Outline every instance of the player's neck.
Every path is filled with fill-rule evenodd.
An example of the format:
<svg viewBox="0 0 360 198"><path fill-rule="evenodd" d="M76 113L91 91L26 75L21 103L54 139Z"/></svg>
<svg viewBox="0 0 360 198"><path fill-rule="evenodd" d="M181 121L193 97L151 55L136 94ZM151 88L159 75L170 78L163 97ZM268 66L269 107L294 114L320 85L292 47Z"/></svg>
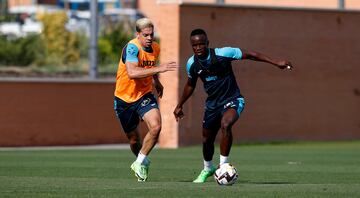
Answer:
<svg viewBox="0 0 360 198"><path fill-rule="evenodd" d="M201 61L206 61L208 58L210 49L207 49L205 54L201 56L198 56L198 59Z"/></svg>

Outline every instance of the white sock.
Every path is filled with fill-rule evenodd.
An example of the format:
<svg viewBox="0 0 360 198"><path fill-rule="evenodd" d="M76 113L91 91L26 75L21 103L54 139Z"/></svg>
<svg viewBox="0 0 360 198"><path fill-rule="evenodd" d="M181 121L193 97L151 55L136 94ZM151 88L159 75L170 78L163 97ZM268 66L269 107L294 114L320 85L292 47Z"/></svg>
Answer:
<svg viewBox="0 0 360 198"><path fill-rule="evenodd" d="M205 161L204 159L204 170L210 171L213 166L213 162L211 161Z"/></svg>
<svg viewBox="0 0 360 198"><path fill-rule="evenodd" d="M220 166L226 163L228 163L228 159L229 157L228 156L224 156L220 155Z"/></svg>
<svg viewBox="0 0 360 198"><path fill-rule="evenodd" d="M139 153L136 160L138 162L145 165L145 163L149 161L147 158L148 157L140 152Z"/></svg>

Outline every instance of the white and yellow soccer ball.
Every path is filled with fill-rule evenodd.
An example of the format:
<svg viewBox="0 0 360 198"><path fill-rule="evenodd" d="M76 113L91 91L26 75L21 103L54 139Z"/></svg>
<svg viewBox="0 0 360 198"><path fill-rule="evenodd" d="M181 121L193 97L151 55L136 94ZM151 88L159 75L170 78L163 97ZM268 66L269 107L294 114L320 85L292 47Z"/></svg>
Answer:
<svg viewBox="0 0 360 198"><path fill-rule="evenodd" d="M232 165L228 163L224 163L226 164L223 164L215 171L214 176L216 182L220 185L233 185L236 181L238 177L238 174L236 168Z"/></svg>

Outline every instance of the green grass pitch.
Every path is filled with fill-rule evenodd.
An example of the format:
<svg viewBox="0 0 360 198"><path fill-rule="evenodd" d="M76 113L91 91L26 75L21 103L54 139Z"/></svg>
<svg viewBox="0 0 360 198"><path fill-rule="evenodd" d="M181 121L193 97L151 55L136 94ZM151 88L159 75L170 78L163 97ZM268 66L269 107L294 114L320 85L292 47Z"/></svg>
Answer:
<svg viewBox="0 0 360 198"><path fill-rule="evenodd" d="M67 197L152 197L156 198L189 197L284 197L337 197L341 198L360 197L360 141L353 142L319 142L270 144L234 145L231 152L231 163L236 166L239 174L239 180L232 186L219 186L211 176L205 184L195 184L191 182L197 175L202 167L202 155L200 146L175 149L154 149L150 156L151 164L148 181L144 183L137 182L129 167L134 158L129 150L123 149L51 150L10 150L0 149L0 198L13 197ZM217 145L214 160L218 164L219 149Z"/></svg>

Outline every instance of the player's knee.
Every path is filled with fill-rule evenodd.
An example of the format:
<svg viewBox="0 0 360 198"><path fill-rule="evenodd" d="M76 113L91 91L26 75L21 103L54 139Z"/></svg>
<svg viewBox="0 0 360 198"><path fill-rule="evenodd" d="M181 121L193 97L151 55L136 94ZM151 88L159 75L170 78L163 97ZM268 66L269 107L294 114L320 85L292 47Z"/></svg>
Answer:
<svg viewBox="0 0 360 198"><path fill-rule="evenodd" d="M214 141L210 140L204 140L203 143L203 145L208 146L206 147L214 145Z"/></svg>
<svg viewBox="0 0 360 198"><path fill-rule="evenodd" d="M133 145L140 144L140 139L138 138L129 138L129 144Z"/></svg>
<svg viewBox="0 0 360 198"><path fill-rule="evenodd" d="M156 124L158 125L155 125L151 127L153 129L151 130L157 133L160 133L161 129L161 125L160 124Z"/></svg>
<svg viewBox="0 0 360 198"><path fill-rule="evenodd" d="M214 143L215 139L214 137L203 137L203 144L208 145L210 145Z"/></svg>
<svg viewBox="0 0 360 198"><path fill-rule="evenodd" d="M224 131L229 131L231 128L233 124L233 123L230 122L225 120L226 121L222 121L221 124L221 130Z"/></svg>
<svg viewBox="0 0 360 198"><path fill-rule="evenodd" d="M161 129L161 125L159 124L155 125L154 125L150 127L150 133L151 135L156 137L159 136Z"/></svg>

